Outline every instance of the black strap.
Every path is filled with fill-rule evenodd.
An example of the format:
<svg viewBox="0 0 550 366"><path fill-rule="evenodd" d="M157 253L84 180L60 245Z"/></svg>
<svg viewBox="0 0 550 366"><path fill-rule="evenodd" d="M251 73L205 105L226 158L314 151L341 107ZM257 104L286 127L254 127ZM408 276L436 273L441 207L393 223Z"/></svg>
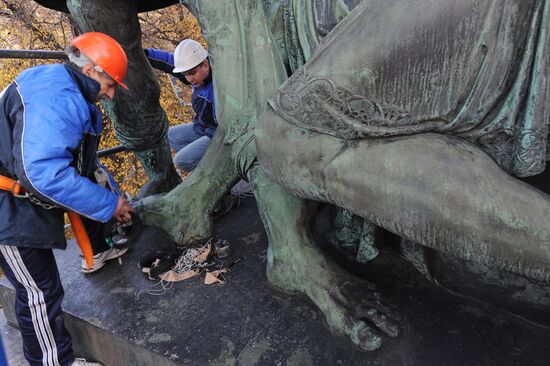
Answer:
<svg viewBox="0 0 550 366"><path fill-rule="evenodd" d="M0 165L0 175L1 175L8 178L12 178L11 174L9 173L7 169Z"/></svg>

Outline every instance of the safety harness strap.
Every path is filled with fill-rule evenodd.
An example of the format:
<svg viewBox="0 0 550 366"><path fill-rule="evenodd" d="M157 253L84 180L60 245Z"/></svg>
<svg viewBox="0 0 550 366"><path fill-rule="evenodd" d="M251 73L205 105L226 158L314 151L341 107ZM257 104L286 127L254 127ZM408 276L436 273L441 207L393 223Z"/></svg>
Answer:
<svg viewBox="0 0 550 366"><path fill-rule="evenodd" d="M25 191L24 187L21 186L19 182L11 178L5 177L7 176L0 175L0 189L8 191L10 191L14 196L19 197L24 196Z"/></svg>
<svg viewBox="0 0 550 366"><path fill-rule="evenodd" d="M68 210L68 213L72 228L79 246L86 262L88 270L92 268L94 260L93 257L93 251L90 240L80 217L77 213ZM24 187L18 181L0 174L0 189L11 192L15 198L28 198L29 196Z"/></svg>

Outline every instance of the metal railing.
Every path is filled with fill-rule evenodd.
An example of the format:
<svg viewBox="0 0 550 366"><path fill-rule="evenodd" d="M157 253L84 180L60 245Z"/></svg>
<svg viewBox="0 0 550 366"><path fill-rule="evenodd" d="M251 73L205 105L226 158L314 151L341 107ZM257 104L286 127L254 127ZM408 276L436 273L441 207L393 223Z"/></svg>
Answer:
<svg viewBox="0 0 550 366"><path fill-rule="evenodd" d="M128 149L124 146L120 145L118 146L101 150L97 152L97 154L99 158L106 157L112 155L114 155L121 152L128 151Z"/></svg>
<svg viewBox="0 0 550 366"><path fill-rule="evenodd" d="M13 59L60 59L65 60L69 57L62 51L36 50L18 50L4 49L0 49L0 58Z"/></svg>

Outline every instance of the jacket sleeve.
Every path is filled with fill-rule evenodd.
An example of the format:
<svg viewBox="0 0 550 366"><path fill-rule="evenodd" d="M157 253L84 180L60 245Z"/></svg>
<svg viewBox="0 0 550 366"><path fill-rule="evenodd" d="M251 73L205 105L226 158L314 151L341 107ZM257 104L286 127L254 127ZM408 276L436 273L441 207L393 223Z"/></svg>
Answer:
<svg viewBox="0 0 550 366"><path fill-rule="evenodd" d="M190 84L186 79L182 73L173 73L174 65L174 55L168 52L152 48L148 48L143 50L147 58L152 67L156 69L169 74L175 77L184 83L188 85Z"/></svg>
<svg viewBox="0 0 550 366"><path fill-rule="evenodd" d="M23 121L13 131L15 169L18 178L25 187L39 198L52 202L96 221L107 222L115 212L118 201L118 196L88 179L77 174L76 170L71 164L73 160L73 151L79 148L84 133L85 123L89 118L88 106L70 97L57 95L58 96L46 96L40 101L24 103Z"/></svg>

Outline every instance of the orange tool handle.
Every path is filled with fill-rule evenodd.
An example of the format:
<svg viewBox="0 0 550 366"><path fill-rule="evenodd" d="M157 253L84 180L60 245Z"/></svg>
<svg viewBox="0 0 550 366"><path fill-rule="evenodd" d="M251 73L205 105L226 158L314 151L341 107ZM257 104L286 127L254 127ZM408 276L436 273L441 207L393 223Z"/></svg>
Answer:
<svg viewBox="0 0 550 366"><path fill-rule="evenodd" d="M83 256L86 262L88 270L92 268L94 262L93 255L93 251L90 240L86 231L85 230L83 223L80 217L76 212L68 211L68 216L76 238L77 243L79 246Z"/></svg>

